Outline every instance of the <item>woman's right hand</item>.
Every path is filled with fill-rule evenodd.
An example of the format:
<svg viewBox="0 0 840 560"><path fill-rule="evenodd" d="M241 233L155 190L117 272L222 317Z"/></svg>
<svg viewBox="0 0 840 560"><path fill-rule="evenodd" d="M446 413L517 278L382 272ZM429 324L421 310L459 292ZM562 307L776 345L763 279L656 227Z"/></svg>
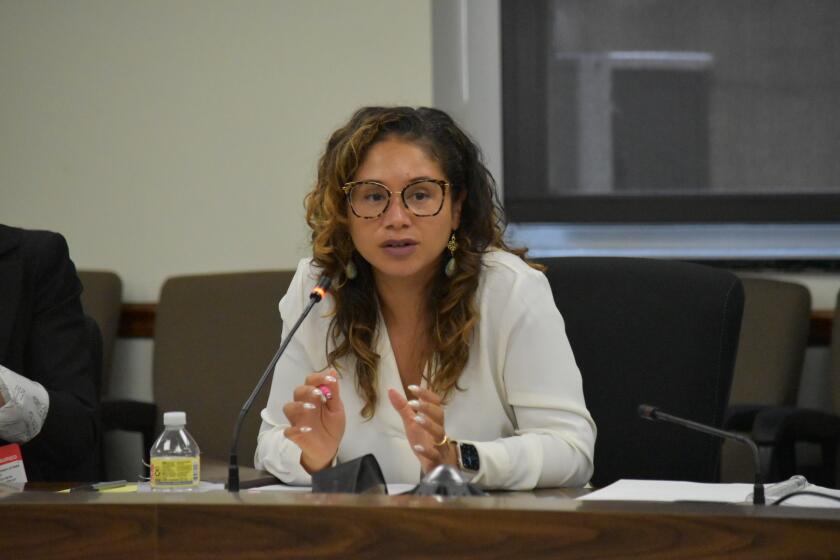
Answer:
<svg viewBox="0 0 840 560"><path fill-rule="evenodd" d="M301 464L307 472L313 473L330 466L335 456L344 433L346 420L344 408L340 396L339 385L336 371L309 374L303 385L296 387L293 393L294 401L284 405L283 411L292 426L284 430L284 435L302 449ZM330 398L325 400L325 395L318 387L325 384L330 393Z"/></svg>

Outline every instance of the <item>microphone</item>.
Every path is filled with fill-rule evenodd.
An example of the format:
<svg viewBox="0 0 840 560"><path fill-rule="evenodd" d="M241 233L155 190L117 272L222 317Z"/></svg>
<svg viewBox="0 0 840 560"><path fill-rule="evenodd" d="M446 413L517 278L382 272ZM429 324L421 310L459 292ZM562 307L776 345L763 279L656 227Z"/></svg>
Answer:
<svg viewBox="0 0 840 560"><path fill-rule="evenodd" d="M679 425L686 428L698 431L723 438L730 439L749 446L752 450L754 462L754 482L753 505L765 505L764 487L761 479L760 460L758 448L752 439L739 434L722 430L693 421L674 416L660 411L657 407L641 403L638 408L638 413L642 418L653 421L663 421Z"/></svg>
<svg viewBox="0 0 840 560"><path fill-rule="evenodd" d="M242 406L237 420L234 429L229 461L228 490L232 492L240 491L239 469L237 451L242 424L254 401L297 330L303 321L315 305L322 300L331 284L331 278L325 274L319 278L317 285L310 291L309 302L285 339L281 341L280 346L248 398Z"/></svg>

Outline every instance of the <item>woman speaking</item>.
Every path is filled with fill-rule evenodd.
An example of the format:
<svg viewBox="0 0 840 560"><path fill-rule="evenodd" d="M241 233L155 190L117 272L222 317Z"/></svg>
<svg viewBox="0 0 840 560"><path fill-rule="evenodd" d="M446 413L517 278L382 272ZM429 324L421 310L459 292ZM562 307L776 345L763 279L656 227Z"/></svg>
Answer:
<svg viewBox="0 0 840 560"><path fill-rule="evenodd" d="M307 221L312 231L312 257L302 260L280 307L285 333L307 304L310 291L323 273L333 278L333 287L324 303L303 323L276 368L258 439L255 463L289 484L311 484L311 473L372 452L389 483L415 483L438 464L456 464L470 481L484 488L513 490L586 484L592 474L595 427L584 401L581 377L545 275L525 260L524 251L509 248L503 239L504 223L491 175L481 161L479 149L445 112L429 108L369 107L357 111L345 126L334 132L319 163L317 183L306 199Z"/></svg>

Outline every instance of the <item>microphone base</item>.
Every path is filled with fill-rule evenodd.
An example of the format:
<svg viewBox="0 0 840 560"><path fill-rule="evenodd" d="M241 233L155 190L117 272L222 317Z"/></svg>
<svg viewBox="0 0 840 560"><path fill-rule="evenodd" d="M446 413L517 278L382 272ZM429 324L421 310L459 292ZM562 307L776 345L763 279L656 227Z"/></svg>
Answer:
<svg viewBox="0 0 840 560"><path fill-rule="evenodd" d="M759 482L754 483L753 500L753 505L765 505L766 503L764 489L764 485Z"/></svg>
<svg viewBox="0 0 840 560"><path fill-rule="evenodd" d="M240 492L240 481L239 474L238 459L236 455L232 454L230 458L228 474L227 490L231 492Z"/></svg>
<svg viewBox="0 0 840 560"><path fill-rule="evenodd" d="M455 466L442 464L437 466L423 478L423 480L409 493L414 495L455 497L464 496L484 496L487 494L474 485L466 481L459 470Z"/></svg>

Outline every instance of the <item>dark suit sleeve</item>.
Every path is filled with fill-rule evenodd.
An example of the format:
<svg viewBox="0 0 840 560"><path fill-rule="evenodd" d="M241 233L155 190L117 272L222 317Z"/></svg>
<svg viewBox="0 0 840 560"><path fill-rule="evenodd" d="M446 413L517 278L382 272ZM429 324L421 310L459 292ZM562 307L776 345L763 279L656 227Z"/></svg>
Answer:
<svg viewBox="0 0 840 560"><path fill-rule="evenodd" d="M77 480L90 477L80 473L90 470L88 466L74 472L74 468L92 464L98 448L98 398L94 384L94 362L91 346L91 339L80 302L81 285L70 257L66 241L58 234L39 232L27 240L27 252L36 258L32 270L34 287L32 320L28 334L24 358L27 377L42 384L49 393L49 410L41 431L26 447L24 454L37 455L43 464L54 466L53 473L42 473L47 478L76 475Z"/></svg>

